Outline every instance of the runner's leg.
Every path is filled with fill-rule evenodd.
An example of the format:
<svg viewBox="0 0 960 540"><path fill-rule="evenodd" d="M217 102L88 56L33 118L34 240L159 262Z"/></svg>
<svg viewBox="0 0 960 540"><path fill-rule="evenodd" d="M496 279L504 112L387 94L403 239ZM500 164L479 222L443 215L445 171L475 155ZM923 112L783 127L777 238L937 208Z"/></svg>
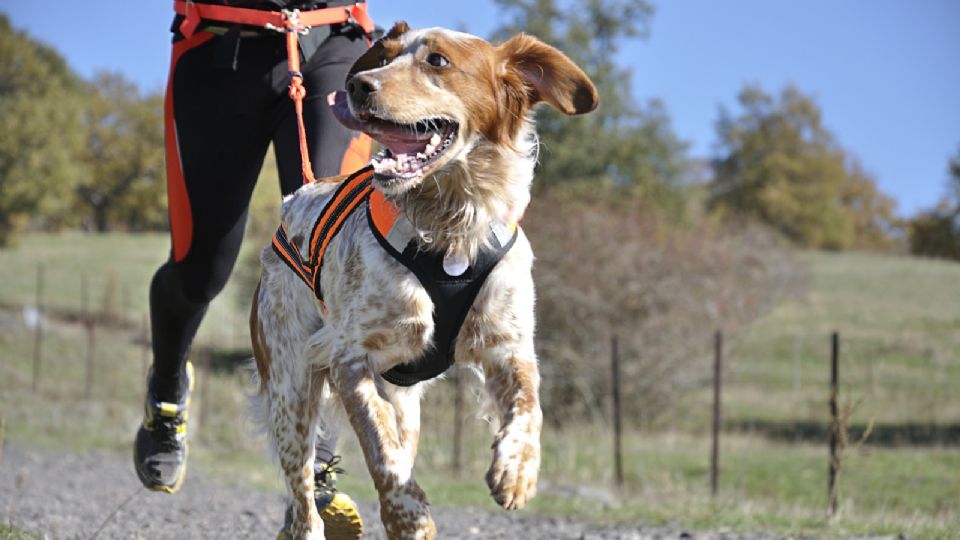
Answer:
<svg viewBox="0 0 960 540"><path fill-rule="evenodd" d="M248 204L269 143L269 113L277 97L262 76L284 59L281 40L245 40L242 45L243 58L237 71L215 67L218 38L213 38L181 55L171 69L166 106L168 185L172 241L171 258L156 272L151 285L150 296L154 359L155 398L173 401L184 383L184 369L190 346L209 303L223 288L236 260L243 236Z"/></svg>

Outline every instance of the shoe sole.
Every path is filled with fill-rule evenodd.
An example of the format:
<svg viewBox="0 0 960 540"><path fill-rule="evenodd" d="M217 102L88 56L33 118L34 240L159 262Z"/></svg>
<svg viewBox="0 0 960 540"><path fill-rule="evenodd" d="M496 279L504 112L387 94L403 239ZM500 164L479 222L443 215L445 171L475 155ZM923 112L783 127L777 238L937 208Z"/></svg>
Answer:
<svg viewBox="0 0 960 540"><path fill-rule="evenodd" d="M358 510L355 503L346 494L338 493L334 500L321 511L320 515L324 523L325 535L326 540L357 540L361 538L363 533L363 524Z"/></svg>
<svg viewBox="0 0 960 540"><path fill-rule="evenodd" d="M137 475L144 487L152 491L173 494L177 492L181 488L185 478L187 466L187 457L189 450L189 445L185 443L184 452L184 461L179 473L173 485L156 484L151 480L145 477L140 468L139 464L136 460L136 456L134 456L134 462Z"/></svg>
<svg viewBox="0 0 960 540"><path fill-rule="evenodd" d="M332 502L320 511L320 516L324 524L324 537L328 540L359 540L363 534L363 525L361 517L354 501L346 494L338 493ZM276 540L293 540L288 528L283 528L276 536Z"/></svg>
<svg viewBox="0 0 960 540"><path fill-rule="evenodd" d="M187 466L187 459L189 452L189 445L186 441L184 444L184 461L175 482L171 485L153 483L153 481L145 477L141 470L140 465L136 458L136 449L134 449L134 464L137 475L144 487L151 491L171 494L175 494L181 488L185 478ZM191 397L196 385L195 372L192 362L188 360L186 363L186 369L188 376L188 396L186 400L186 406L189 407Z"/></svg>

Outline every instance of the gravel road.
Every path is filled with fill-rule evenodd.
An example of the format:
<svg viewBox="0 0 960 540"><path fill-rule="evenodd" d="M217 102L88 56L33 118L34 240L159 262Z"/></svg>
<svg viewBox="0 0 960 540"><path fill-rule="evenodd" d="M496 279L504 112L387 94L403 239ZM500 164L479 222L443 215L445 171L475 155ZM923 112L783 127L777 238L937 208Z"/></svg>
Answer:
<svg viewBox="0 0 960 540"><path fill-rule="evenodd" d="M7 447L0 463L0 522L53 539L151 539L273 539L281 524L283 504L280 495L224 483L205 476L194 468L183 488L175 497L142 490L126 456L108 453L72 454ZM438 537L444 539L644 540L661 539L692 539L709 540L730 539L757 540L775 537L760 535L692 534L682 531L623 526L597 527L565 519L545 518L523 514L434 506L433 513L438 529ZM383 531L376 519L378 509L370 503L361 507L368 530L366 539L383 539Z"/></svg>

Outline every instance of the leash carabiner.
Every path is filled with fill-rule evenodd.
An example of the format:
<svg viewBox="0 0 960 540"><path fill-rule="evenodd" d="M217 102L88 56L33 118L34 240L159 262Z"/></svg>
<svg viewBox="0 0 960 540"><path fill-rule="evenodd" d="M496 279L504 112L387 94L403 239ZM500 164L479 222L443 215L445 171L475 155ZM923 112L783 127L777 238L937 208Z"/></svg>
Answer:
<svg viewBox="0 0 960 540"><path fill-rule="evenodd" d="M283 19L283 26L279 27L269 22L263 26L267 29L282 33L287 33L294 32L301 35L306 35L310 32L310 27L302 24L300 20L300 9L294 9L292 10L284 9L280 11Z"/></svg>

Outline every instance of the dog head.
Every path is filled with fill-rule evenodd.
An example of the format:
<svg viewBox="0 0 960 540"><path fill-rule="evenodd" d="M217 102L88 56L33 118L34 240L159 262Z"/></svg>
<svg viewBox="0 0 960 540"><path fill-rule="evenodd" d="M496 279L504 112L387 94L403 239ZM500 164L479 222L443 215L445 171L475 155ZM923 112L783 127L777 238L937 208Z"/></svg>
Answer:
<svg viewBox="0 0 960 540"><path fill-rule="evenodd" d="M492 160L476 158L494 150L511 149L518 153L533 106L543 101L569 116L594 110L598 103L597 91L585 73L560 51L528 35L520 34L497 47L473 35L438 28L412 31L405 23L398 23L356 62L347 77L346 90L330 95L334 114L342 124L352 129L365 132L380 143L384 149L374 158L375 180L386 194L397 196L416 188L426 177L455 167L476 172Z"/></svg>

